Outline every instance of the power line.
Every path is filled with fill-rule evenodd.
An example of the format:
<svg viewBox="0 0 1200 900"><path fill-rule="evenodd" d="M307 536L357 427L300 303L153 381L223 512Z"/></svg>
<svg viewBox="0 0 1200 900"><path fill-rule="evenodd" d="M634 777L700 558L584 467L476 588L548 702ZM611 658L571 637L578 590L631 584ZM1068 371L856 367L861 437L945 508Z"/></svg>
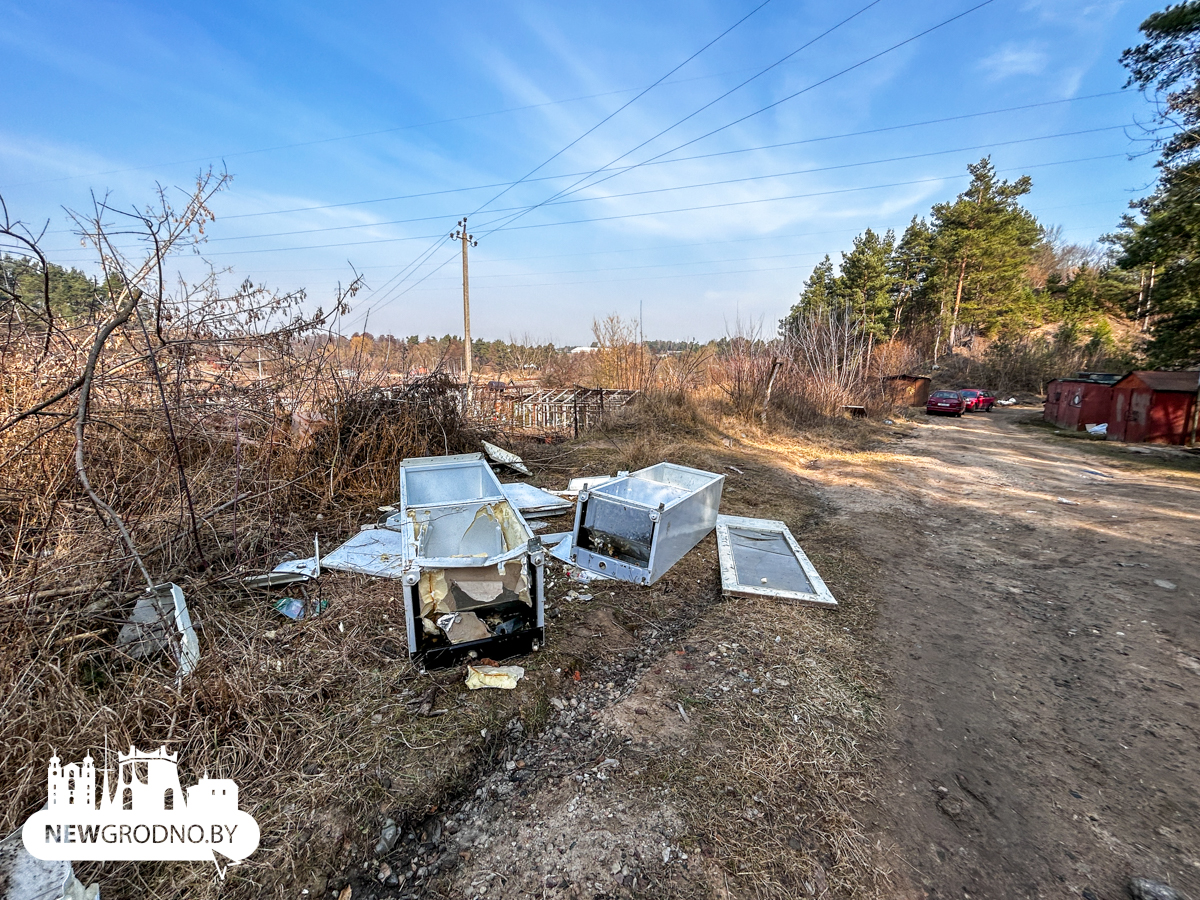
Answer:
<svg viewBox="0 0 1200 900"><path fill-rule="evenodd" d="M845 138L871 135L891 131L1045 107L1119 95L1126 92L1118 90L1036 103L901 124L779 143L648 162L640 165L662 165L793 146ZM496 182L457 188L450 188L409 194L245 213L220 216L221 221L333 209L414 199L503 187L514 182ZM525 179L527 184L558 179L578 177L588 173L572 172ZM622 167L622 172L635 166ZM64 230L50 233L69 233Z"/></svg>
<svg viewBox="0 0 1200 900"><path fill-rule="evenodd" d="M671 244L648 247L636 247L608 250L588 251L515 257L487 257L490 263L548 259L569 258L644 252L658 252L664 250L772 240L779 240L802 237L842 233L848 228L821 231L762 235L752 237L715 241L690 242L685 244ZM342 267L332 268L327 266L314 268L290 268L273 270L257 270L258 274L278 274L282 273L342 271ZM394 269L392 264L379 264L381 265L356 267L361 271L376 269ZM477 276L477 278L496 277L502 276Z"/></svg>
<svg viewBox="0 0 1200 900"><path fill-rule="evenodd" d="M720 95L614 159L608 163L553 195L541 203L545 204L570 191L600 172L605 171L625 157L633 153L734 93L845 25L877 4L882 0L873 0L869 3L814 37L786 55ZM526 214L529 210L513 217L512 222Z"/></svg>
<svg viewBox="0 0 1200 900"><path fill-rule="evenodd" d="M479 207L476 212L481 211L508 191L518 185L591 134L667 79L735 29L772 1L764 0L759 5L652 84L642 90L635 96L529 172L524 176L506 187ZM882 0L872 0L872 5Z"/></svg>
<svg viewBox="0 0 1200 900"><path fill-rule="evenodd" d="M967 119L1014 112L1118 95L1126 92L1118 90L979 112L962 114L933 119L778 143L647 162L638 165L662 165L772 149L777 149L852 137L864 136ZM345 202L222 216L223 221L234 219L313 211L412 199L500 187L508 183L491 183L462 188L453 188L412 194ZM527 179L529 183L581 176L584 172L574 172ZM636 166L621 167L623 172Z"/></svg>
<svg viewBox="0 0 1200 900"><path fill-rule="evenodd" d="M869 186L838 189L802 194L700 205L689 207L575 220L516 226L511 230L519 230L631 218L741 206L769 202L825 196L945 181L969 177L964 172L951 175ZM1120 157L1125 157L1125 153L1117 153L1001 169L997 172L1015 171Z"/></svg>
<svg viewBox="0 0 1200 900"><path fill-rule="evenodd" d="M778 106L852 71L902 47L990 4L996 0L982 0L982 2L893 45L791 94L667 151L658 154L624 171L626 172L652 161L661 158L714 135ZM617 172L583 186L589 189L622 173ZM522 212L489 233L508 227L512 223L528 213ZM566 192L560 192L548 200L556 199ZM569 191L575 192L584 188L570 188Z"/></svg>
<svg viewBox="0 0 1200 900"><path fill-rule="evenodd" d="M1124 91L1112 91L1082 96L944 117L850 132L846 132L766 145L733 149L670 159L656 160L620 168L619 173L644 165L657 166L802 145L863 136L1026 110L1118 95ZM472 186L361 200L220 216L221 221L342 208L347 207L430 197L515 185L515 182L499 182ZM341 228L371 227L417 221L421 219L410 219L269 234L244 236L249 237L275 236L334 230ZM575 172L529 178L526 183L578 177L589 173ZM70 229L48 231L47 234L71 234ZM525 207L515 207L508 210L497 210L494 212L511 211ZM215 240L240 239L236 238L216 238Z"/></svg>
<svg viewBox="0 0 1200 900"><path fill-rule="evenodd" d="M513 227L509 230L522 230L662 215L779 201L817 197L939 182L968 177L965 172L933 177L873 185L834 189L823 191L711 204L703 204L680 208L664 209L563 221L545 222ZM219 251L205 256L218 256L327 249L419 240L445 237L440 234L377 239L330 244L245 250ZM1010 172L1099 160L1124 157L1124 152L1002 168L997 172ZM427 260L436 246L422 254Z"/></svg>
<svg viewBox="0 0 1200 900"><path fill-rule="evenodd" d="M957 153L1123 129L1126 125L1122 124L982 144L850 163L744 177L616 194L555 201L544 205L554 206L583 202L618 199L645 194L692 189L822 172L924 158ZM210 238L210 243L279 237L368 228L373 228L445 219L445 214L413 218L280 232ZM494 213L524 210L526 206L488 210Z"/></svg>
<svg viewBox="0 0 1200 900"><path fill-rule="evenodd" d="M474 215L508 191L534 174L550 162L574 146L667 79L747 20L768 4L772 0L763 0L756 7L649 86L642 90L632 98L556 153L530 171L524 176L506 187L468 215ZM404 282L403 278L387 290L392 293ZM385 287L395 281L394 277L385 282ZM376 304L386 303L386 295ZM362 315L369 315L370 307ZM417 271L415 266L410 273Z"/></svg>
<svg viewBox="0 0 1200 900"><path fill-rule="evenodd" d="M580 270L562 270L540 273L522 272L487 275L478 277L488 279L537 275L583 274L592 272L625 271L652 268L665 268L714 263L731 263L773 259L801 259L829 255L824 250L808 253L784 254L748 257L739 257L714 260L696 260L640 266L622 266ZM596 253L613 253L630 252L749 241L784 239L790 237L846 233L854 230L853 225L842 229L781 235L767 235L733 241L703 242L659 248L631 248L627 250L607 251L596 251ZM575 282L532 282L525 284L492 284L489 289L568 286L578 284L605 284L615 281L621 282L647 280L640 278L626 279L607 279L600 281L593 279ZM653 276L654 279L665 278L731 274L740 274L742 270L723 270L715 272L680 273L676 275ZM1074 209L1108 204L1112 201L1099 201L1085 204L1071 204L1042 208L1041 213L1059 209ZM557 254L545 257L507 258L492 261L511 261L518 259L555 258L577 254ZM779 271L801 267L777 267L743 270L749 272L768 271ZM1080 226L1063 232L1072 233L1091 230L1086 226ZM444 285L424 289L431 291L445 291ZM1040 216L1039 212L1031 210L1036 215Z"/></svg>
<svg viewBox="0 0 1200 900"><path fill-rule="evenodd" d="M679 209L596 218L563 223L545 223L515 227L520 230L566 224L578 224L584 222L602 221L681 212L692 212L706 209L721 208L812 197L919 184L955 180L966 178L968 174L960 174L866 187L844 189L821 192L699 206ZM438 266L397 294L394 287L386 297L365 313L359 320L410 292L454 259L454 254L444 259ZM997 172L1022 171L1029 169L1124 156L1126 154L1109 154L1100 156L998 169Z"/></svg>
<svg viewBox="0 0 1200 900"><path fill-rule="evenodd" d="M212 161L218 159L226 159L351 140L489 117L635 92L644 89L635 87L553 100L496 110L343 135L241 151L213 153L201 157L129 167L0 186L0 189L7 189L145 170L155 168ZM694 81L716 78L745 71L750 67L742 68L666 81L662 84L682 84ZM499 184L488 187L504 186Z"/></svg>
<svg viewBox="0 0 1200 900"><path fill-rule="evenodd" d="M721 241L706 241L648 247L639 247L610 250L576 252L535 256L490 258L491 263L633 253L762 241L775 241L796 238L848 233L854 230L854 225L841 228L818 231L771 234ZM819 252L807 254L783 254L760 256L727 258L715 260L687 260L676 263L661 263L636 266L607 266L593 269L575 270L555 270L547 272L514 272L477 276L477 280L545 275L580 274L593 272L624 271L651 268L664 268L711 263L744 262L768 259L797 258L825 255ZM1075 209L1111 205L1113 201L1104 200L1085 203L1065 204L1028 210L1038 218L1049 212L1066 209ZM563 282L545 282L519 286L556 286ZM306 270L278 270L287 272L304 271L333 271L327 268ZM490 286L504 288L518 286L501 284ZM1088 230L1085 225L1072 231ZM389 266L377 266L376 268L392 268ZM435 290L445 290L440 286Z"/></svg>

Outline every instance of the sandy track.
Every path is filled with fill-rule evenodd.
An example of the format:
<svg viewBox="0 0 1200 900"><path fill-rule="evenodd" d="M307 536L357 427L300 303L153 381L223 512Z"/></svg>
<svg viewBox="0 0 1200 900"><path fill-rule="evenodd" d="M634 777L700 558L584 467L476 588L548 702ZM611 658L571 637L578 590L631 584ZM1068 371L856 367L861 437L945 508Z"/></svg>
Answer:
<svg viewBox="0 0 1200 900"><path fill-rule="evenodd" d="M1028 425L1029 409L924 421L886 462L829 461L812 474L881 571L878 635L890 722L879 748L880 772L875 805L862 814L895 848L906 897L1122 897L1129 874L1147 874L1200 897L1200 566L1200 480L1194 466L1162 467L1146 462L1151 457L1069 441Z"/></svg>

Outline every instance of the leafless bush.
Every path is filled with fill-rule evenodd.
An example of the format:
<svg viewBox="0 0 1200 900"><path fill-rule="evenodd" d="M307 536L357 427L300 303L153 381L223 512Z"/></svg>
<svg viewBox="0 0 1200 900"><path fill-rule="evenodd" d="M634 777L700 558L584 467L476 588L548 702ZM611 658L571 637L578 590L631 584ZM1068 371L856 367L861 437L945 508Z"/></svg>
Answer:
<svg viewBox="0 0 1200 900"><path fill-rule="evenodd" d="M849 306L833 305L807 310L798 315L785 337L784 348L790 364L782 379L778 402L783 403L793 418L801 420L833 416L849 405L865 405L871 394L869 387L869 337L862 320Z"/></svg>
<svg viewBox="0 0 1200 900"><path fill-rule="evenodd" d="M593 381L595 387L642 390L653 385L658 359L651 353L647 353L639 333L640 325L635 321L625 321L619 315L613 314L601 319L594 320L592 328L597 348L594 357Z"/></svg>
<svg viewBox="0 0 1200 900"><path fill-rule="evenodd" d="M714 380L729 400L735 414L744 418L756 417L765 419L775 380L782 365L781 350L777 341L764 341L762 322L745 322L738 317L735 322L731 333L724 342L726 346L709 369Z"/></svg>
<svg viewBox="0 0 1200 900"><path fill-rule="evenodd" d="M708 370L713 358L711 350L707 347L696 347L683 350L675 354L664 357L660 362L656 371L658 387L670 394L682 398L705 385Z"/></svg>

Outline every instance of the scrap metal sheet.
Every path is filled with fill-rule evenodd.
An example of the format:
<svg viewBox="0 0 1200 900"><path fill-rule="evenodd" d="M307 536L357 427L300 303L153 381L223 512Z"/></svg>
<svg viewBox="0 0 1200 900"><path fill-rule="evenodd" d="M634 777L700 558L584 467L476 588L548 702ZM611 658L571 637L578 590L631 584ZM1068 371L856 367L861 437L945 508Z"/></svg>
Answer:
<svg viewBox="0 0 1200 900"><path fill-rule="evenodd" d="M501 487L506 498L526 517L551 516L568 512L573 508L573 504L562 498L526 483L503 483Z"/></svg>
<svg viewBox="0 0 1200 900"><path fill-rule="evenodd" d="M496 463L506 466L522 474L533 475L519 456L486 441L480 441L489 459Z"/></svg>
<svg viewBox="0 0 1200 900"><path fill-rule="evenodd" d="M723 593L733 596L787 599L828 607L837 607L837 602L806 555L782 521L720 515L716 527Z"/></svg>
<svg viewBox="0 0 1200 900"><path fill-rule="evenodd" d="M182 679L193 671L200 658L198 639L194 629L182 590L172 582L156 586L140 597L127 623L123 625L118 635L117 644L135 659L143 658L167 649L179 663L178 677ZM169 624L174 624L174 634Z"/></svg>
<svg viewBox="0 0 1200 900"><path fill-rule="evenodd" d="M375 528L361 531L322 559L321 563L324 568L382 577L399 579L403 576L406 565L404 552L408 538L401 532L385 528Z"/></svg>

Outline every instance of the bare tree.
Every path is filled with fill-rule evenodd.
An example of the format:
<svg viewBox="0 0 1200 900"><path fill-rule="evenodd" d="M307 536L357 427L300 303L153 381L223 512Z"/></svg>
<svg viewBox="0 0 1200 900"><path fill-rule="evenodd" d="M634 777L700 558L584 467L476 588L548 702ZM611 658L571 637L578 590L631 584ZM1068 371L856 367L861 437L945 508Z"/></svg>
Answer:
<svg viewBox="0 0 1200 900"><path fill-rule="evenodd" d="M194 283L181 277L169 290L166 266L171 256L202 244L205 225L214 218L209 202L229 181L227 174L203 174L191 191L158 190L154 205L126 210L95 196L89 213L69 213L81 238L94 249L104 279L98 284L99 310L87 319L52 318L50 268L32 233L20 230L4 208L6 236L22 235L45 276L45 320L21 320L19 298L8 291L9 328L0 348L4 394L11 402L0 425L0 476L20 510L21 521L35 521L45 498L24 486L26 472L55 458L57 434L71 425L70 467L87 501L115 532L148 588L157 584L142 547L154 540L148 532L140 542L135 531L155 528L139 512L165 492L130 494L127 486L153 474L121 470L124 458L139 455L161 436L166 446L158 458L169 461L182 534L189 536L201 568L208 565L199 530L206 516L193 492L184 446L203 433L201 423L219 414L209 400L220 393L227 401L220 406L235 413L271 407L279 401L260 377L256 387L264 396L249 401L245 358L252 355L259 371L282 359L312 365L295 357L296 339L331 320L320 308L310 315L301 311L304 293L280 294L245 281L232 292L221 291L220 274L211 268ZM345 301L357 288L357 279L336 296L334 316L345 311ZM99 457L89 451L98 431L107 437ZM21 558L19 533L13 559ZM43 485L43 496L60 489Z"/></svg>
<svg viewBox="0 0 1200 900"><path fill-rule="evenodd" d="M832 415L846 405L856 403L862 399L865 390L869 363L869 336L864 322L849 305L832 304L803 311L789 330L786 340L786 352L794 368L792 391L803 395L808 405L821 414Z"/></svg>

